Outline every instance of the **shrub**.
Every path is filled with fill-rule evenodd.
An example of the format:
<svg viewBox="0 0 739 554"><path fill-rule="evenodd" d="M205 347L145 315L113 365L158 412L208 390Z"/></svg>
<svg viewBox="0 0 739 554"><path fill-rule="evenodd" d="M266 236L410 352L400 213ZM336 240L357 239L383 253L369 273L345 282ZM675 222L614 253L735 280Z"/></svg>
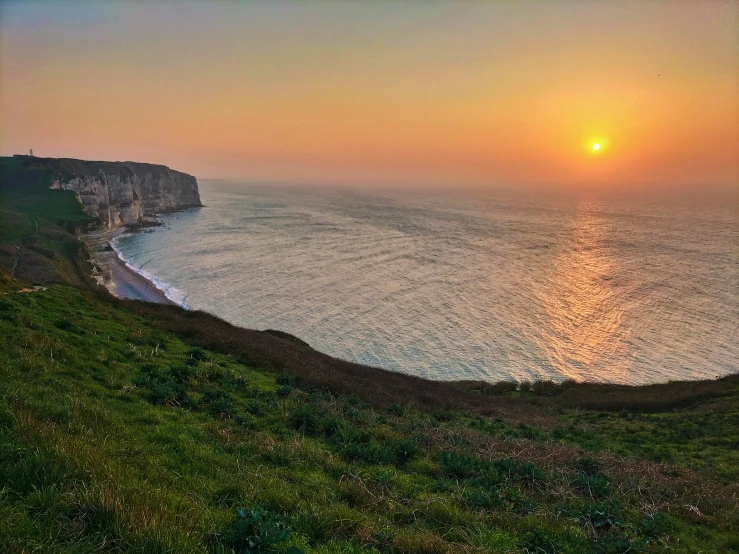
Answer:
<svg viewBox="0 0 739 554"><path fill-rule="evenodd" d="M240 554L258 554L276 551L276 546L288 540L290 536L290 529L278 518L269 512L258 509L246 510L241 508L237 510L237 517L221 534L220 541L222 545ZM285 554L302 554L302 550L292 547Z"/></svg>
<svg viewBox="0 0 739 554"><path fill-rule="evenodd" d="M508 504L509 508L515 513L519 515L528 515L534 513L538 504L522 494L517 490L513 488L507 488L502 491L501 496Z"/></svg>
<svg viewBox="0 0 739 554"><path fill-rule="evenodd" d="M377 464L390 463L395 461L395 454L391 448L375 439L370 432L363 431L359 431L346 422L340 422L333 436L333 443L336 447L343 458L349 461L359 460Z"/></svg>
<svg viewBox="0 0 739 554"><path fill-rule="evenodd" d="M161 405L167 402L167 400L174 398L174 393L171 388L165 385L157 385L152 386L150 392L146 395L146 400L152 404L157 405Z"/></svg>
<svg viewBox="0 0 739 554"><path fill-rule="evenodd" d="M604 498L608 497L610 495L609 482L607 478L600 476L593 476L581 473L575 479L574 484L575 488L588 493L591 497Z"/></svg>
<svg viewBox="0 0 739 554"><path fill-rule="evenodd" d="M339 421L334 434L334 443L339 446L354 443L368 443L372 435L366 432L361 432L356 429L350 424L344 421Z"/></svg>
<svg viewBox="0 0 739 554"><path fill-rule="evenodd" d="M537 396L551 396L555 394L558 389L558 385L551 380L537 380L532 383L531 389L533 393Z"/></svg>
<svg viewBox="0 0 739 554"><path fill-rule="evenodd" d="M257 416L262 415L262 405L258 399L254 399L246 402L245 410L252 415Z"/></svg>
<svg viewBox="0 0 739 554"><path fill-rule="evenodd" d="M214 500L217 505L230 508L235 504L243 500L243 496L240 489L235 486L231 485L219 489L214 495Z"/></svg>
<svg viewBox="0 0 739 554"><path fill-rule="evenodd" d="M282 398L286 397L290 395L293 389L291 386L278 386L275 392L278 397Z"/></svg>
<svg viewBox="0 0 739 554"><path fill-rule="evenodd" d="M675 532L678 526L677 522L673 517L657 511L653 516L642 519L638 525L637 529L641 536L648 541L656 540L669 535Z"/></svg>
<svg viewBox="0 0 739 554"><path fill-rule="evenodd" d="M210 382L217 383L221 382L226 378L227 374L224 370L219 367L210 366L206 371L205 374L206 379ZM194 359L190 359L187 361L191 361Z"/></svg>
<svg viewBox="0 0 739 554"><path fill-rule="evenodd" d="M296 384L296 379L294 376L283 374L277 376L275 381L278 386L283 386L293 388Z"/></svg>
<svg viewBox="0 0 739 554"><path fill-rule="evenodd" d="M362 415L358 407L360 401L354 397L350 397L342 404L341 411L342 415L348 419L355 421L362 421Z"/></svg>
<svg viewBox="0 0 739 554"><path fill-rule="evenodd" d="M593 550L594 554L617 554L632 553L636 554L642 550L640 542L635 542L621 530L613 530L602 534L597 538L593 546Z"/></svg>
<svg viewBox="0 0 739 554"><path fill-rule="evenodd" d="M556 534L545 531L538 527L522 536L522 546L528 554L558 554L560 550Z"/></svg>
<svg viewBox="0 0 739 554"><path fill-rule="evenodd" d="M231 416L232 405L230 399L226 397L224 397L210 402L208 405L208 411L215 416L223 418L227 418Z"/></svg>
<svg viewBox="0 0 739 554"><path fill-rule="evenodd" d="M54 325L59 329L64 331L73 333L79 335L85 332L79 327L67 319L65 318L60 318L55 320Z"/></svg>
<svg viewBox="0 0 739 554"><path fill-rule="evenodd" d="M388 447L372 440L368 444L356 443L346 443L340 449L342 456L348 461L354 461L359 460L374 464L385 464L393 462L395 458L394 454Z"/></svg>
<svg viewBox="0 0 739 554"><path fill-rule="evenodd" d="M238 415L234 418L236 423L243 431L254 431L257 427L257 423L253 417L249 415Z"/></svg>
<svg viewBox="0 0 739 554"><path fill-rule="evenodd" d="M234 389L242 391L248 391L249 387L247 380L241 376L234 376L232 373L231 378L231 384Z"/></svg>
<svg viewBox="0 0 739 554"><path fill-rule="evenodd" d="M472 484L478 487L489 489L494 488L505 482L506 478L500 474L496 468L492 465L487 465L480 470L479 475L472 480Z"/></svg>
<svg viewBox="0 0 739 554"><path fill-rule="evenodd" d="M10 409L5 406L0 405L0 431L6 430L14 428L16 424L16 420L14 415Z"/></svg>
<svg viewBox="0 0 739 554"><path fill-rule="evenodd" d="M439 422L445 422L452 421L455 416L454 412L447 410L442 410L433 414L434 418Z"/></svg>
<svg viewBox="0 0 739 554"><path fill-rule="evenodd" d="M524 462L511 458L500 459L493 462L485 462L467 455L450 452L443 452L439 463L443 471L448 475L463 479L475 478L479 486L495 486L506 480L510 480L528 484L545 480L545 473L531 462Z"/></svg>
<svg viewBox="0 0 739 554"><path fill-rule="evenodd" d="M344 421L334 417L330 417L324 419L321 423L321 429L326 436L330 437L334 436L340 427L346 423Z"/></svg>
<svg viewBox="0 0 739 554"><path fill-rule="evenodd" d="M472 489L463 493L463 501L465 505L471 508L476 509L490 510L499 508L503 506L503 500L501 497L499 492L495 490L491 491L476 489Z"/></svg>
<svg viewBox="0 0 739 554"><path fill-rule="evenodd" d="M567 435L567 434L566 430L560 427L556 427L552 432L552 438L556 440L560 440L564 439Z"/></svg>
<svg viewBox="0 0 739 554"><path fill-rule="evenodd" d="M0 320L11 321L15 321L18 317L20 313L18 309L12 304L4 301L0 301Z"/></svg>
<svg viewBox="0 0 739 554"><path fill-rule="evenodd" d="M198 361L202 361L206 359L206 352L202 349L198 347L194 348L188 352L188 357L190 358Z"/></svg>
<svg viewBox="0 0 739 554"><path fill-rule="evenodd" d="M475 476L478 472L480 464L480 460L467 455L454 453L456 452L447 451L442 453L440 460L441 469L448 475L462 479L467 479Z"/></svg>
<svg viewBox="0 0 739 554"><path fill-rule="evenodd" d="M531 381L523 380L525 381L521 381L518 385L518 390L523 393L526 392L531 392L532 390L533 384Z"/></svg>
<svg viewBox="0 0 739 554"><path fill-rule="evenodd" d="M317 432L319 428L319 420L315 408L311 405L305 404L298 407L290 416L290 425L297 430L308 434L312 434Z"/></svg>
<svg viewBox="0 0 739 554"><path fill-rule="evenodd" d="M167 372L152 364L144 364L140 373L132 379L133 384L140 386L151 386L157 384L163 384L170 381L170 376Z"/></svg>
<svg viewBox="0 0 739 554"><path fill-rule="evenodd" d="M396 461L402 464L415 458L418 452L418 446L415 441L406 439L399 439L390 444Z"/></svg>
<svg viewBox="0 0 739 554"><path fill-rule="evenodd" d="M194 370L190 366L184 365L179 365L175 366L172 366L170 370L170 374L174 380L180 383L184 383L188 381L194 377Z"/></svg>
<svg viewBox="0 0 739 554"><path fill-rule="evenodd" d="M546 438L546 434L539 429L522 423L518 425L516 430L511 432L511 436L512 435L518 438L523 438L533 440L541 440Z"/></svg>
<svg viewBox="0 0 739 554"><path fill-rule="evenodd" d="M406 409L402 405L394 403L387 406L386 411L388 414L400 417L404 415Z"/></svg>
<svg viewBox="0 0 739 554"><path fill-rule="evenodd" d="M546 477L544 472L534 464L529 462L524 462L511 458L506 458L494 461L492 466L497 470L500 475L504 476L508 479L528 484L532 484L538 481L544 481Z"/></svg>
<svg viewBox="0 0 739 554"><path fill-rule="evenodd" d="M621 525L621 510L618 504L612 502L603 504L585 504L582 508L580 517L577 519L583 524L588 524L597 530L605 530L613 527L617 527Z"/></svg>
<svg viewBox="0 0 739 554"><path fill-rule="evenodd" d="M514 392L518 390L518 383L514 381L502 381L491 385L488 385L485 391L487 394L500 395L506 395L510 393Z"/></svg>
<svg viewBox="0 0 739 554"><path fill-rule="evenodd" d="M575 463L575 467L583 474L590 476L602 476L602 466L600 462L594 459L590 458L579 458Z"/></svg>
<svg viewBox="0 0 739 554"><path fill-rule="evenodd" d="M233 401L229 395L220 389L210 386L204 390L201 400L201 404L205 405L210 412L215 415L221 417L229 417L231 413Z"/></svg>

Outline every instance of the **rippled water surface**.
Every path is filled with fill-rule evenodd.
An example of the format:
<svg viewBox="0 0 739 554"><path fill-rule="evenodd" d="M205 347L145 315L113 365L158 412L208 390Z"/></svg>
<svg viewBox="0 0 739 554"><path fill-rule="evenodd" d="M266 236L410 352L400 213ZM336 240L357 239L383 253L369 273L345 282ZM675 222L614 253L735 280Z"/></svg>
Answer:
<svg viewBox="0 0 739 554"><path fill-rule="evenodd" d="M548 378L635 383L713 377L739 370L739 223L733 207L660 206L582 199L540 202L504 200L494 197L318 191L203 183L200 190L206 208L162 217L166 227L117 239L116 247L133 266L167 284L171 296L195 309L202 309L245 327L280 329L301 337L317 349L338 357L436 379L480 379L487 380Z"/></svg>

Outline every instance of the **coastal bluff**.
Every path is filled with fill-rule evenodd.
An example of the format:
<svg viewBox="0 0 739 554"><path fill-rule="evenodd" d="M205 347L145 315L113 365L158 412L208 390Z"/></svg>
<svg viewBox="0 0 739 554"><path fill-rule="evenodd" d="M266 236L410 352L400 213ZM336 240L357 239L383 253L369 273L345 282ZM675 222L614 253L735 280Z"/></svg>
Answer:
<svg viewBox="0 0 739 554"><path fill-rule="evenodd" d="M134 162L89 161L64 158L40 158L28 156L13 156L30 168L51 173L50 189L60 189L74 192L85 213L101 222L107 231L128 225L140 224L148 216L202 206L196 178L188 174L173 170L163 165Z"/></svg>
<svg viewBox="0 0 739 554"><path fill-rule="evenodd" d="M35 285L64 284L76 286L92 286L96 283L110 288L115 264L122 265L108 243L112 232L152 223L154 215L202 206L196 177L160 165L134 162L112 162L16 155L11 157L0 157L0 267L14 277Z"/></svg>

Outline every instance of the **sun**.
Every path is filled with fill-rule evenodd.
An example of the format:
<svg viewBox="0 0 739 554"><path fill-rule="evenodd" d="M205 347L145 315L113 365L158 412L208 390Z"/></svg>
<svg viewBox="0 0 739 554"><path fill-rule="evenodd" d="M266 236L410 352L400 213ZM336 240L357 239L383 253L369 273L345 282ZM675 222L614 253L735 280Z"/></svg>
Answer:
<svg viewBox="0 0 739 554"><path fill-rule="evenodd" d="M595 151L599 151L601 148L601 144L599 143L596 143L592 144L592 149Z"/></svg>

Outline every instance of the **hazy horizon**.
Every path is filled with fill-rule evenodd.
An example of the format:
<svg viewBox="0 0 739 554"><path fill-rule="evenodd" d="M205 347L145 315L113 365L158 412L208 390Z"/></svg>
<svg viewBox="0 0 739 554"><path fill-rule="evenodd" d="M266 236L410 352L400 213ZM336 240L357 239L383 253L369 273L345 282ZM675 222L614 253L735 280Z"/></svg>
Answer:
<svg viewBox="0 0 739 554"><path fill-rule="evenodd" d="M254 2L18 2L0 1L0 155L34 152L37 156L156 162L197 176L245 182L475 190L493 188L613 189L734 188L739 182L739 4L732 2L462 2Z"/></svg>

